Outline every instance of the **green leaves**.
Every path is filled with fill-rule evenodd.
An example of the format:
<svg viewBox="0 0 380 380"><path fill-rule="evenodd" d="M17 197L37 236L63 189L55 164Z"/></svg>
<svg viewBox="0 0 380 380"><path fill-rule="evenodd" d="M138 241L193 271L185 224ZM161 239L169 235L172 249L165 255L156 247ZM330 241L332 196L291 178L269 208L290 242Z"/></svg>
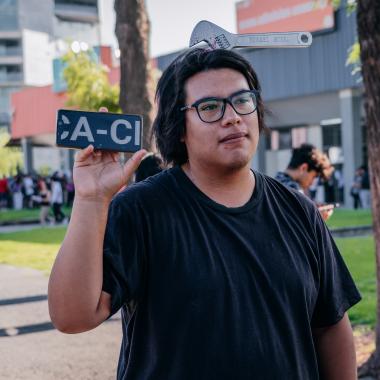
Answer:
<svg viewBox="0 0 380 380"><path fill-rule="evenodd" d="M5 176L15 175L17 173L17 169L22 166L23 162L22 157L22 153L19 148L11 147L5 147L10 140L10 136L8 132L2 131L0 129L0 177Z"/></svg>
<svg viewBox="0 0 380 380"><path fill-rule="evenodd" d="M346 7L347 13L350 14L356 10L357 2L357 0L347 0ZM342 0L330 0L333 7L336 11L339 8L342 3Z"/></svg>
<svg viewBox="0 0 380 380"><path fill-rule="evenodd" d="M349 48L348 52L348 56L346 62L346 66L351 65L353 65L352 75L357 74L355 73L360 73L361 69L360 50L360 45L358 41L357 41Z"/></svg>
<svg viewBox="0 0 380 380"><path fill-rule="evenodd" d="M97 111L102 106L107 107L110 112L120 112L119 101L119 85L110 85L107 74L108 68L98 62L97 57L93 51L81 51L77 53L70 51L62 58L67 66L64 70L63 75L67 84L68 106L72 106L79 109L89 111Z"/></svg>

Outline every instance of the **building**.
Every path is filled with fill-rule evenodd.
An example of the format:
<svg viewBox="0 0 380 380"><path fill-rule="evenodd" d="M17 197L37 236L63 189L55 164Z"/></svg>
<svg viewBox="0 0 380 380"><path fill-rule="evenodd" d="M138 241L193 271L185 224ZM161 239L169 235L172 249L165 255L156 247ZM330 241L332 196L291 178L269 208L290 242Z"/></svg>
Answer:
<svg viewBox="0 0 380 380"><path fill-rule="evenodd" d="M99 46L104 43L115 46L116 40L109 30L113 31L113 27L106 23L112 21L113 3L108 0L0 0L0 127L11 131L12 116L15 111L11 103L11 95L23 89L30 90L37 86L47 86L53 84L53 59L62 55L65 47L65 41L75 41L82 46ZM43 127L40 134L29 135L27 124L24 133L16 136L16 144L20 140L24 153L24 167L29 172L33 166L33 157L42 162L49 162L58 167L67 152L61 151L54 152L45 150L38 150L38 147L52 144L51 136L43 132ZM33 153L31 149L32 144L36 148ZM30 119L34 122L38 124L38 120Z"/></svg>

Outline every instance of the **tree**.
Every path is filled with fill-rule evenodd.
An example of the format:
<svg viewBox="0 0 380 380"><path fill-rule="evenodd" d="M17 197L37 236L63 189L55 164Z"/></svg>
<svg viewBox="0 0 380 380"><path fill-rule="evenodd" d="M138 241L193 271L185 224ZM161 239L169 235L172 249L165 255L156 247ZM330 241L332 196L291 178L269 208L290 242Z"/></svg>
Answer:
<svg viewBox="0 0 380 380"><path fill-rule="evenodd" d="M377 287L377 306L376 349L368 361L359 371L359 375L368 375L373 376L377 379L380 379L380 288L380 176L380 4L379 0L357 0L357 25L358 39L360 47L361 71L363 80L366 118L368 156L371 184L373 227L375 243L376 259Z"/></svg>
<svg viewBox="0 0 380 380"><path fill-rule="evenodd" d="M148 67L149 61L149 54L148 49L150 24L145 7L144 0L115 0L116 24L115 30L119 45L120 53L120 107L124 113L139 114L143 116L143 147L150 150L150 135L152 104L149 88L149 82L150 80Z"/></svg>
<svg viewBox="0 0 380 380"><path fill-rule="evenodd" d="M64 55L63 60L66 65L63 74L65 80L67 84L67 92L68 100L67 105L83 110L92 111L97 111L102 106L107 107L110 112L120 112L120 108L118 103L119 93L119 85L110 86L107 74L108 68L97 62L95 53L91 51L81 51L77 53L70 51Z"/></svg>
<svg viewBox="0 0 380 380"><path fill-rule="evenodd" d="M347 0L347 8L349 12L356 10L358 42L353 45L347 62L354 65L354 72L360 71L362 77L364 89L364 102L366 114L367 143L369 171L370 171L372 204L373 227L375 246L377 285L377 322L375 334L375 350L367 362L358 371L359 376L372 376L376 379L380 379L380 159L379 161L380 153L380 4L379 0ZM342 0L332 0L333 6L339 6Z"/></svg>
<svg viewBox="0 0 380 380"><path fill-rule="evenodd" d="M10 140L10 134L4 131L0 131L0 179L4 175L6 176L15 175L20 167L22 166L22 152L19 148L11 147L5 147Z"/></svg>

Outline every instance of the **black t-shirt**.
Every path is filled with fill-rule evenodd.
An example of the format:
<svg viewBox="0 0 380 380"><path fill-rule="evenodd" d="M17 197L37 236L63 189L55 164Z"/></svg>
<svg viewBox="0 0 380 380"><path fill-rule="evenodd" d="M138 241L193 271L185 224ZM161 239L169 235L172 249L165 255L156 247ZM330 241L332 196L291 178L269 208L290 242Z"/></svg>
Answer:
<svg viewBox="0 0 380 380"><path fill-rule="evenodd" d="M118 379L137 380L184 380L243 379L274 380L278 379L309 380L319 379L317 359L312 337L312 327L321 327L334 324L340 320L347 309L360 300L360 296L342 259L318 211L304 195L288 189L274 179L255 172L256 186L250 201L242 207L228 208L211 200L194 185L178 166L128 188L116 196L111 205L104 243L104 277L103 290L111 294L113 314L122 306L123 339L118 369Z"/></svg>

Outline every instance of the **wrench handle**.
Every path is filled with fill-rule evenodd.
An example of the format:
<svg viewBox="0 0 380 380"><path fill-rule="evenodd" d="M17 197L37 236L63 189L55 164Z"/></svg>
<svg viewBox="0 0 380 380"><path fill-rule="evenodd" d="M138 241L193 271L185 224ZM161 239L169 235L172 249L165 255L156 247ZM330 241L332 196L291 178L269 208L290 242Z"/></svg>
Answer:
<svg viewBox="0 0 380 380"><path fill-rule="evenodd" d="M235 47L241 48L245 47L260 48L282 48L305 47L309 47L312 42L312 37L311 33L307 32L284 32L282 33L271 33L239 34L235 35Z"/></svg>

